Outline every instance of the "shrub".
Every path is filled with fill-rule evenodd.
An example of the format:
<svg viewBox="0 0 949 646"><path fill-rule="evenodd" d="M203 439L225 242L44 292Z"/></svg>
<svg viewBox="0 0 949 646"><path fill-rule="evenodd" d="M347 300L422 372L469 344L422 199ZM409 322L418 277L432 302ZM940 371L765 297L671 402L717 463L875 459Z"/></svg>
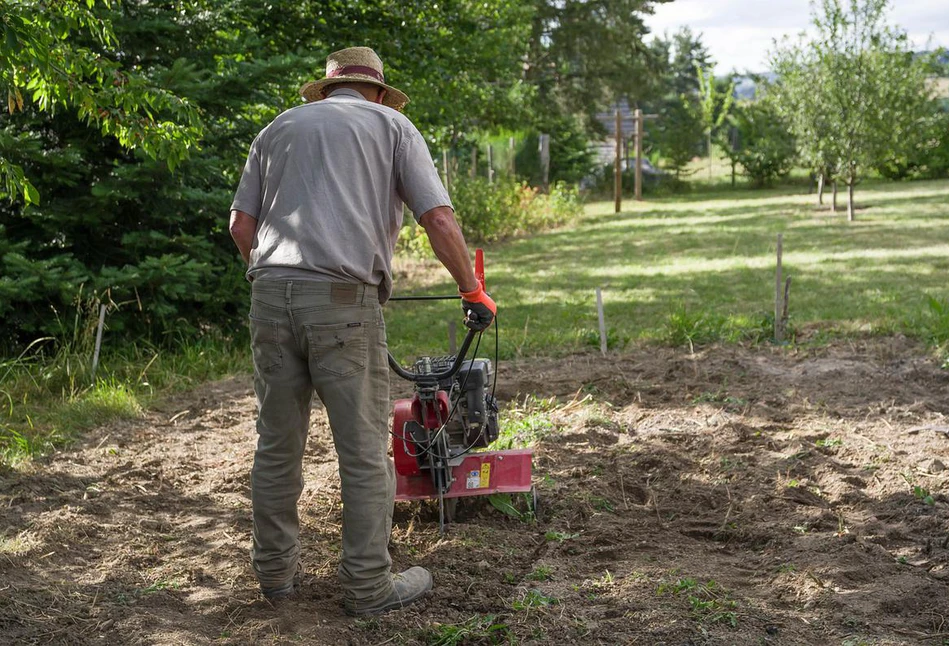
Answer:
<svg viewBox="0 0 949 646"><path fill-rule="evenodd" d="M453 200L456 213L467 241L471 243L491 242L560 225L581 214L582 207L577 189L561 183L553 184L549 194L544 194L524 183L508 178L501 178L493 184L482 178L466 179L455 182ZM420 231L412 231L411 226L404 228L399 248L404 250L421 246L415 238L422 235Z"/></svg>
<svg viewBox="0 0 949 646"><path fill-rule="evenodd" d="M756 188L767 186L790 172L796 157L795 142L787 126L776 111L769 103L757 102L736 105L733 113L730 118L731 126L731 135L723 144L725 155L732 161L740 166Z"/></svg>

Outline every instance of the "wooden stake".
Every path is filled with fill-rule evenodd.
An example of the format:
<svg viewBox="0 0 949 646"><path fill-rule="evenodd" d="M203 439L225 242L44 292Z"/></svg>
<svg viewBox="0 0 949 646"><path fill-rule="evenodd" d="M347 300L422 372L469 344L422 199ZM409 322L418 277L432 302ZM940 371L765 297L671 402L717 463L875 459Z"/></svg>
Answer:
<svg viewBox="0 0 949 646"><path fill-rule="evenodd" d="M92 364L92 378L94 383L99 359L104 322L106 311L106 305L102 304L100 308L98 324Z"/></svg>
<svg viewBox="0 0 949 646"><path fill-rule="evenodd" d="M515 145L515 138L510 136L509 141L510 165L510 170L512 177L516 172L516 163L515 156L516 158Z"/></svg>
<svg viewBox="0 0 949 646"><path fill-rule="evenodd" d="M636 164L635 169L635 199L642 202L642 170L644 121L642 110L637 108L635 111L636 128L634 134L636 142L635 155Z"/></svg>
<svg viewBox="0 0 949 646"><path fill-rule="evenodd" d="M549 179L550 157L550 151L549 147L550 141L550 134L542 133L539 138L539 149L542 172L542 185L545 193L549 193Z"/></svg>
<svg viewBox="0 0 949 646"><path fill-rule="evenodd" d="M783 234L777 234L776 258L775 298L774 307L774 339L777 344L783 342L784 334L782 317L783 311L783 297L782 290L783 286L782 275L782 252Z"/></svg>
<svg viewBox="0 0 949 646"><path fill-rule="evenodd" d="M615 112L615 129L614 133L615 137L614 192L615 204L615 213L621 213L621 208L622 198L621 194L622 188L621 150L622 132L621 114L618 108Z"/></svg>
<svg viewBox="0 0 949 646"><path fill-rule="evenodd" d="M493 150L493 146L489 145L487 149L488 157L487 161L488 167L487 166L488 180L489 184L493 184L494 178L494 169Z"/></svg>
<svg viewBox="0 0 949 646"><path fill-rule="evenodd" d="M604 357L607 352L607 337L603 305L601 289L597 286L596 291L596 300L600 338L600 347L601 353Z"/></svg>

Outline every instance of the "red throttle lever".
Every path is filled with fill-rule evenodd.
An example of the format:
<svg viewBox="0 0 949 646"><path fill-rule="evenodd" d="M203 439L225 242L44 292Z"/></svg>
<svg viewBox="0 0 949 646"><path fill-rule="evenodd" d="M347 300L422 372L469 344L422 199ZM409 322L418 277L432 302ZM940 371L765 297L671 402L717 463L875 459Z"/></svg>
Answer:
<svg viewBox="0 0 949 646"><path fill-rule="evenodd" d="M477 247L475 257L475 275L483 290L486 290L484 264L484 256L483 249Z"/></svg>
<svg viewBox="0 0 949 646"><path fill-rule="evenodd" d="M461 292L463 313L465 313L465 324L470 330L481 331L490 326L496 313L496 306L494 302L485 290L484 258L482 249L476 249L475 264L475 274L478 285L473 292Z"/></svg>

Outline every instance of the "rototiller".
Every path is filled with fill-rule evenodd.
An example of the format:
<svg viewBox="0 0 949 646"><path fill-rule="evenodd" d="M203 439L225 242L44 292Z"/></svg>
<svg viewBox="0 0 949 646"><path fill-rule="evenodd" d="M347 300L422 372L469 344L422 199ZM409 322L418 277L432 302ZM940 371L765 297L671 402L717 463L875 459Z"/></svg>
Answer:
<svg viewBox="0 0 949 646"><path fill-rule="evenodd" d="M415 384L413 398L396 400L394 410L392 447L396 473L396 501L438 499L441 533L452 519L458 498L532 491L531 478L532 454L531 449L485 450L498 436L498 405L494 393L495 375L491 360L479 358L465 359L472 343L478 337L473 354L477 354L481 333L469 330L457 354L438 357L423 356L417 359L411 369L405 369L389 354L389 365L397 375ZM484 288L484 265L482 249L476 251L476 276ZM391 300L457 299L457 296L406 296Z"/></svg>

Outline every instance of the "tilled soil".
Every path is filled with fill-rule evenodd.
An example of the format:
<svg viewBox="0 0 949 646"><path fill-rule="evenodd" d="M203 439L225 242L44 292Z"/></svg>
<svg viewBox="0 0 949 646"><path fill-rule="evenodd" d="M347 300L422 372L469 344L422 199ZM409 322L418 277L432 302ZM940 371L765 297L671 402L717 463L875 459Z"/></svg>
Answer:
<svg viewBox="0 0 949 646"><path fill-rule="evenodd" d="M435 576L435 591L414 607L365 621L343 616L336 575L341 517L335 455L324 413L315 408L306 461L306 487L300 503L306 576L299 597L274 606L260 597L248 563L250 525L249 472L254 446L254 402L249 375L214 383L157 405L141 419L98 429L73 448L23 470L0 473L0 642L14 644L489 644L848 644L948 644L949 610L949 373L906 339L890 337L813 349L714 347L694 352L648 347L605 358L595 355L502 363L498 394L509 410L528 407L537 421L534 474L541 501L540 518L534 523L502 514L484 501L464 502L446 537L440 537L432 505L398 503L391 550L397 568L425 564Z"/></svg>

